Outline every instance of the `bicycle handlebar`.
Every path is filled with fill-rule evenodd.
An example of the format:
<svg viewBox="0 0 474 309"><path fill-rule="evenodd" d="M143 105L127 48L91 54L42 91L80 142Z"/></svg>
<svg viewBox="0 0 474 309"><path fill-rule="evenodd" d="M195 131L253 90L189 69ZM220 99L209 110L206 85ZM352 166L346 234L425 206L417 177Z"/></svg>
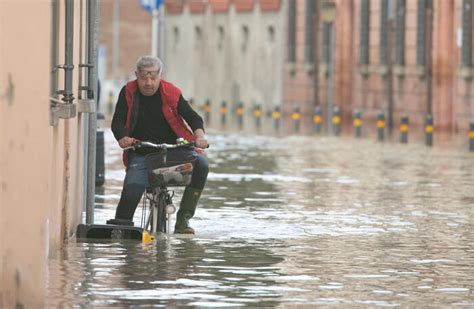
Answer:
<svg viewBox="0 0 474 309"><path fill-rule="evenodd" d="M125 146L124 150L135 150L142 147L150 147L162 150L174 148L184 147L191 148L197 148L193 142L189 142L186 140L182 138L178 138L176 142L176 144L168 144L166 143L158 144L146 141L142 141L136 140L134 144L132 146L126 147Z"/></svg>

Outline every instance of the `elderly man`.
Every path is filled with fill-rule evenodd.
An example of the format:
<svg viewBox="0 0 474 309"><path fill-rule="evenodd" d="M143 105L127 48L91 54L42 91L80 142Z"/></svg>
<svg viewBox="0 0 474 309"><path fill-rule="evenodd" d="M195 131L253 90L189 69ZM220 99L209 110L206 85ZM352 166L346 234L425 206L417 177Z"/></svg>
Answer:
<svg viewBox="0 0 474 309"><path fill-rule="evenodd" d="M205 137L202 118L195 112L183 97L179 88L161 78L163 69L162 62L158 57L144 56L138 59L135 74L137 79L127 83L120 92L112 122L112 131L121 148L125 148L133 145L136 140L149 141L155 143L175 143L177 138L183 138L189 141L193 141L197 147L205 148L209 145ZM157 150L142 148L135 150L124 150L124 163L126 167L126 173L121 196L114 219L107 221L113 224L132 224L133 216L139 202L148 183L147 171L145 163L145 156L149 153ZM194 230L189 225L189 219L193 217L199 199L207 178L208 170L208 164L206 159L192 150L184 149L171 149L168 154L169 161L193 157L195 161L193 174L190 185L186 187L178 210L175 228L175 233L194 234Z"/></svg>

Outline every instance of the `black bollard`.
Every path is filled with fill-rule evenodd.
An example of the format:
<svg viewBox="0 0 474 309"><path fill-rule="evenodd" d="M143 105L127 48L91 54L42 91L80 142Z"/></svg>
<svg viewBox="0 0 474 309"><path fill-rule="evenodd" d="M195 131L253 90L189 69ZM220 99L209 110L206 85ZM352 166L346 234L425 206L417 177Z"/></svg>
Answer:
<svg viewBox="0 0 474 309"><path fill-rule="evenodd" d="M115 104L114 99L114 95L113 91L110 91L108 97L107 101L107 105L108 115L113 115L114 111Z"/></svg>
<svg viewBox="0 0 474 309"><path fill-rule="evenodd" d="M102 186L105 182L105 165L104 144L104 131L99 129L96 133L96 160L95 181L95 186Z"/></svg>
<svg viewBox="0 0 474 309"><path fill-rule="evenodd" d="M361 117L361 111L357 110L354 114L353 124L356 138L360 138L362 134L361 133L362 122Z"/></svg>
<svg viewBox="0 0 474 309"><path fill-rule="evenodd" d="M211 103L209 99L207 99L203 107L203 110L205 114L205 121L207 126L211 125L210 124L210 119L211 107Z"/></svg>
<svg viewBox="0 0 474 309"><path fill-rule="evenodd" d="M272 117L274 121L274 130L278 132L280 127L280 123L281 115L280 108L279 106L275 106L274 111L272 113Z"/></svg>
<svg viewBox="0 0 474 309"><path fill-rule="evenodd" d="M316 106L314 110L313 118L313 122L314 128L315 133L319 134L321 133L322 121L322 115L321 108L320 106Z"/></svg>
<svg viewBox="0 0 474 309"><path fill-rule="evenodd" d="M338 106L335 106L333 110L332 119L333 132L337 137L340 133L341 125L341 119L340 110Z"/></svg>
<svg viewBox="0 0 474 309"><path fill-rule="evenodd" d="M430 114L429 113L426 117L425 124L425 137L426 145L428 146L432 146L433 144L433 130L434 132L433 123L433 116Z"/></svg>
<svg viewBox="0 0 474 309"><path fill-rule="evenodd" d="M220 109L221 119L221 126L225 127L224 126L226 125L227 111L227 105L226 101L222 101Z"/></svg>
<svg viewBox="0 0 474 309"><path fill-rule="evenodd" d="M471 121L470 126L469 136L470 144L470 148L469 148L471 152L474 152L474 121Z"/></svg>
<svg viewBox="0 0 474 309"><path fill-rule="evenodd" d="M294 106L292 116L291 116L294 123L294 133L299 133L300 129L300 121L301 117L300 110L299 106Z"/></svg>
<svg viewBox="0 0 474 309"><path fill-rule="evenodd" d="M243 119L244 111L243 102L239 102L237 107L236 110L237 118L238 128L241 129L242 129L243 125Z"/></svg>
<svg viewBox="0 0 474 309"><path fill-rule="evenodd" d="M256 104L254 108L253 115L255 119L255 125L257 129L260 129L261 127L261 122L262 112L260 104Z"/></svg>
<svg viewBox="0 0 474 309"><path fill-rule="evenodd" d="M378 141L382 141L384 140L385 122L385 116L383 112L381 111L379 111L377 115L377 137Z"/></svg>
<svg viewBox="0 0 474 309"><path fill-rule="evenodd" d="M405 144L408 143L408 139L409 123L409 119L407 115L405 114L401 117L400 130L400 142Z"/></svg>

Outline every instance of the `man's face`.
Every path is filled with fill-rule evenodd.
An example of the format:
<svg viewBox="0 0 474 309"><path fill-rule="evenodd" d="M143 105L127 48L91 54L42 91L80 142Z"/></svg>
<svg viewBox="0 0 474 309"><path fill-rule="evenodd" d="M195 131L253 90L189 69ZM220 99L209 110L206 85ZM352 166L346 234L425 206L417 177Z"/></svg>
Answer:
<svg viewBox="0 0 474 309"><path fill-rule="evenodd" d="M137 79L138 87L141 93L146 96L151 96L155 94L159 87L161 79L161 71L157 65L153 66L145 67L139 71L135 72Z"/></svg>

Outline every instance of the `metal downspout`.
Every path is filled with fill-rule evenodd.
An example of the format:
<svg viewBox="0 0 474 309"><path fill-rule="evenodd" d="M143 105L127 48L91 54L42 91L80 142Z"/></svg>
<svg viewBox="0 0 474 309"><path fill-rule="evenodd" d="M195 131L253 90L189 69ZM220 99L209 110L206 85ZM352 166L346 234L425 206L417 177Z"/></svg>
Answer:
<svg viewBox="0 0 474 309"><path fill-rule="evenodd" d="M52 69L51 74L50 89L51 97L57 99L58 97L57 93L58 87L57 82L58 84L58 79L57 75L58 69L58 35L57 31L58 27L58 5L57 0L53 0L51 9L52 9L51 35L51 63Z"/></svg>
<svg viewBox="0 0 474 309"><path fill-rule="evenodd" d="M66 0L65 11L66 11L65 32L65 62L64 66L65 74L65 80L64 85L65 85L63 101L66 103L72 104L74 99L73 92L73 68L74 70L73 58L74 26L74 0Z"/></svg>
<svg viewBox="0 0 474 309"><path fill-rule="evenodd" d="M87 0L87 16L88 28L87 39L88 43L87 54L87 63L93 64L93 67L88 70L88 85L87 98L95 100L97 105L97 84L98 42L99 20L98 21L99 4L99 0ZM86 223L91 224L94 222L95 182L96 156L96 142L97 120L97 111L89 113L88 131L87 174L86 211Z"/></svg>

